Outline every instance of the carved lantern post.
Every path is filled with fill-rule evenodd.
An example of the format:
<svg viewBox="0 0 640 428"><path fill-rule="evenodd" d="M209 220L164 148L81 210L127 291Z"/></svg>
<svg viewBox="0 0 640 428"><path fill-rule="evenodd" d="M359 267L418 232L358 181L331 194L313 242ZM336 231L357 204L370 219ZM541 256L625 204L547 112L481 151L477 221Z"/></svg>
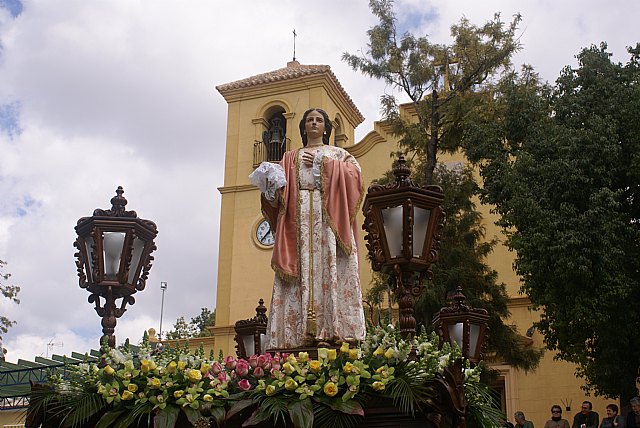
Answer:
<svg viewBox="0 0 640 428"><path fill-rule="evenodd" d="M489 316L486 310L478 308L472 308L464 304L465 299L461 287L457 287L451 306L442 308L434 317L432 323L440 339L440 344L446 343L457 344L461 350L463 359L457 360L453 365L445 369L442 377L434 378L434 386L440 393L440 397L447 402L448 408L452 409L455 420L454 426L458 428L465 428L468 411L468 405L464 391L464 374L462 362L466 358L475 366L482 358L482 350L485 338Z"/></svg>
<svg viewBox="0 0 640 428"><path fill-rule="evenodd" d="M127 200L122 196L124 192L122 187L117 187L116 196L111 199L112 208L108 210L96 209L91 217L84 217L79 219L75 228L78 236L74 244L78 251L75 255L80 287L86 289L91 293L87 301L95 304L95 310L102 319L102 334L101 345L106 338L109 347L115 347L115 339L114 332L117 318L121 317L126 310L126 304L135 304L134 293L144 290L153 258L151 254L156 248L154 240L157 234L157 226L151 221L138 218L135 211L125 211Z"/></svg>
<svg viewBox="0 0 640 428"><path fill-rule="evenodd" d="M363 205L364 221L363 228L367 233L365 240L373 270L389 274L393 277L395 282L394 291L399 305L401 334L406 337L416 334L416 321L414 315L414 305L423 290L423 280L432 278L431 266L437 259L442 230L443 212L441 206L444 200L444 194L439 186L419 186L410 179L410 171L403 156L400 156L393 171L396 181L386 185L373 184L369 188Z"/></svg>
<svg viewBox="0 0 640 428"><path fill-rule="evenodd" d="M236 322L234 328L236 334L235 338L238 358L247 358L256 354L261 355L266 352L267 339L266 330L268 320L266 314L267 309L264 305L264 300L260 298L258 307L256 307L256 316L250 319L242 320Z"/></svg>

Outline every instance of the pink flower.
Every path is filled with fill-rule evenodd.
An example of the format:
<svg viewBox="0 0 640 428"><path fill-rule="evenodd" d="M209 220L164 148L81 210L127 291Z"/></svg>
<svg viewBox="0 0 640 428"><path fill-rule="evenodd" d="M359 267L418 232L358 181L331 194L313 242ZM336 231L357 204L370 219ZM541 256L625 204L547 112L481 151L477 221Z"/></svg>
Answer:
<svg viewBox="0 0 640 428"><path fill-rule="evenodd" d="M223 369L220 363L219 362L215 362L213 363L212 364L210 370L214 375L217 375L222 372Z"/></svg>
<svg viewBox="0 0 640 428"><path fill-rule="evenodd" d="M280 357L277 355L273 357L271 361L271 368L277 370L279 370L281 366L280 361Z"/></svg>
<svg viewBox="0 0 640 428"><path fill-rule="evenodd" d="M263 368L259 366L253 370L253 376L259 379L260 378L264 377L265 373Z"/></svg>
<svg viewBox="0 0 640 428"><path fill-rule="evenodd" d="M226 372L222 371L224 372L219 373L218 376L218 380L222 383L227 382L230 380L229 377Z"/></svg>
<svg viewBox="0 0 640 428"><path fill-rule="evenodd" d="M235 358L231 356L227 356L224 360L225 367L230 370L235 369L237 362L236 358Z"/></svg>
<svg viewBox="0 0 640 428"><path fill-rule="evenodd" d="M241 390L246 391L247 391L251 389L251 385L249 381L247 379L243 379L238 382L238 386Z"/></svg>
<svg viewBox="0 0 640 428"><path fill-rule="evenodd" d="M254 356L249 357L249 364L254 370L258 365L258 356L256 355L252 355Z"/></svg>
<svg viewBox="0 0 640 428"><path fill-rule="evenodd" d="M237 361L235 368L236 374L241 377L244 377L248 375L250 366L249 365L249 364L245 359L241 359Z"/></svg>
<svg viewBox="0 0 640 428"><path fill-rule="evenodd" d="M257 361L257 365L261 367L266 370L269 370L271 367L271 358L270 354L266 354L258 356Z"/></svg>

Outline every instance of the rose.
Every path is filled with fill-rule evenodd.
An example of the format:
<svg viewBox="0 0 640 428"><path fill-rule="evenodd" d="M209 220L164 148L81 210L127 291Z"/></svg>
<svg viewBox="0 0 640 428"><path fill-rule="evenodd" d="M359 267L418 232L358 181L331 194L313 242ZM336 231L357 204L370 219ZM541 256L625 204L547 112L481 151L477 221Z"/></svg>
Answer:
<svg viewBox="0 0 640 428"><path fill-rule="evenodd" d="M271 364L271 368L274 369L279 370L281 366L279 355L278 357L277 355L273 357L270 362Z"/></svg>
<svg viewBox="0 0 640 428"><path fill-rule="evenodd" d="M288 361L282 366L282 370L288 375L289 375L293 374L296 370L294 366L289 362Z"/></svg>
<svg viewBox="0 0 640 428"><path fill-rule="evenodd" d="M384 349L383 351L382 347L378 347L373 353L373 356L379 356L383 354L384 353Z"/></svg>
<svg viewBox="0 0 640 428"><path fill-rule="evenodd" d="M217 375L223 371L221 364L219 362L215 362L211 365L210 370L212 374Z"/></svg>
<svg viewBox="0 0 640 428"><path fill-rule="evenodd" d="M327 359L328 355L328 349L326 348L318 348L318 358L323 359Z"/></svg>
<svg viewBox="0 0 640 428"><path fill-rule="evenodd" d="M267 385L265 392L267 396L271 396L275 394L277 391L275 386L271 385Z"/></svg>
<svg viewBox="0 0 640 428"><path fill-rule="evenodd" d="M173 392L174 398L179 399L184 393L184 391L182 390L177 390Z"/></svg>
<svg viewBox="0 0 640 428"><path fill-rule="evenodd" d="M241 377L244 377L248 375L250 366L248 362L247 361L243 359L239 359L236 364L235 370L237 375Z"/></svg>
<svg viewBox="0 0 640 428"><path fill-rule="evenodd" d="M208 372L210 368L210 364L202 362L201 365L200 370L203 375L204 375Z"/></svg>
<svg viewBox="0 0 640 428"><path fill-rule="evenodd" d="M207 402L211 402L213 401L213 397L211 395L207 394L206 393L203 397L203 401Z"/></svg>
<svg viewBox="0 0 640 428"><path fill-rule="evenodd" d="M330 397L331 397L335 396L338 392L338 388L335 383L331 382L327 382L324 386L323 390L326 395Z"/></svg>
<svg viewBox="0 0 640 428"><path fill-rule="evenodd" d="M227 356L224 360L225 367L230 370L236 369L235 368L237 363L237 359L231 356Z"/></svg>
<svg viewBox="0 0 640 428"><path fill-rule="evenodd" d="M349 359L354 360L358 359L359 356L358 349L350 349L349 352Z"/></svg>
<svg viewBox="0 0 640 428"><path fill-rule="evenodd" d="M298 357L299 361L301 362L305 362L308 360L309 356L310 355L306 352L299 352Z"/></svg>
<svg viewBox="0 0 640 428"><path fill-rule="evenodd" d="M155 378L151 378L148 380L148 384L151 388L155 389L159 389L161 385L161 383L160 379L153 377Z"/></svg>
<svg viewBox="0 0 640 428"><path fill-rule="evenodd" d="M340 350L341 353L348 353L350 347L348 342L343 342L341 347Z"/></svg>
<svg viewBox="0 0 640 428"><path fill-rule="evenodd" d="M228 382L230 379L227 373L223 371L224 372L219 373L217 377L218 380L222 383Z"/></svg>
<svg viewBox="0 0 640 428"><path fill-rule="evenodd" d="M327 357L329 361L334 361L337 357L337 350L335 349L329 349L327 353Z"/></svg>
<svg viewBox="0 0 640 428"><path fill-rule="evenodd" d="M129 383L128 387L127 385L127 390L132 393L137 391L138 390L138 386L134 383Z"/></svg>
<svg viewBox="0 0 640 428"><path fill-rule="evenodd" d="M248 361L251 368L254 369L258 366L258 357L257 355L253 355L249 357Z"/></svg>
<svg viewBox="0 0 640 428"><path fill-rule="evenodd" d="M317 373L320 371L321 367L321 362L317 360L312 360L309 364L309 368L313 373Z"/></svg>
<svg viewBox="0 0 640 428"><path fill-rule="evenodd" d="M130 400L134 398L134 394L130 391L128 390L124 390L122 394L122 400Z"/></svg>
<svg viewBox="0 0 640 428"><path fill-rule="evenodd" d="M115 373L115 370L109 365L108 365L104 367L104 372L106 375L111 376Z"/></svg>
<svg viewBox="0 0 640 428"><path fill-rule="evenodd" d="M182 371L184 370L186 365L184 361L179 361L178 364L178 368L177 366L178 371Z"/></svg>
<svg viewBox="0 0 640 428"><path fill-rule="evenodd" d="M265 354L267 355L261 355L257 357L257 365L261 367L266 370L268 370L271 368L270 365L270 354Z"/></svg>
<svg viewBox="0 0 640 428"><path fill-rule="evenodd" d="M177 363L174 361L172 361L168 364L167 369L168 373L173 374L175 374L177 370Z"/></svg>
<svg viewBox="0 0 640 428"><path fill-rule="evenodd" d="M238 382L238 386L241 390L246 391L250 390L251 389L251 385L248 379L243 379Z"/></svg>
<svg viewBox="0 0 640 428"><path fill-rule="evenodd" d="M263 377L264 377L265 374L263 368L259 366L253 369L253 376L259 379Z"/></svg>
<svg viewBox="0 0 640 428"><path fill-rule="evenodd" d="M289 391L293 391L298 388L298 384L295 380L291 378L287 378L285 382L285 389L287 389Z"/></svg>
<svg viewBox="0 0 640 428"><path fill-rule="evenodd" d="M152 360L146 360L146 359L141 361L141 365L140 368L142 372L147 373L157 368L157 367L156 363Z"/></svg>
<svg viewBox="0 0 640 428"><path fill-rule="evenodd" d="M348 362L344 365L343 370L346 374L350 374L352 372L353 368L354 367L352 363Z"/></svg>
<svg viewBox="0 0 640 428"><path fill-rule="evenodd" d="M291 364L293 364L297 362L296 357L292 354L288 354L285 360Z"/></svg>
<svg viewBox="0 0 640 428"><path fill-rule="evenodd" d="M187 377L191 383L196 383L202 379L202 374L199 370L189 369L187 372Z"/></svg>

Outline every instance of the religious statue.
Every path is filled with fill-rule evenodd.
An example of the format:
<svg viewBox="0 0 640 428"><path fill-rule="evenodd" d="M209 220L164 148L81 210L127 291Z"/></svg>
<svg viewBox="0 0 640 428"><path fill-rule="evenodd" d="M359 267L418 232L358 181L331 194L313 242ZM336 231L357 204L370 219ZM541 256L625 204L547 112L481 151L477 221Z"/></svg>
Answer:
<svg viewBox="0 0 640 428"><path fill-rule="evenodd" d="M362 340L366 334L358 267L356 215L363 197L363 185L360 168L355 158L345 150L328 144L332 128L330 119L325 111L316 108L305 111L299 126L304 148L287 151L279 164L263 162L249 178L262 192L262 210L276 235L271 265L275 272L275 277L267 329L268 349L288 349L322 343Z"/></svg>

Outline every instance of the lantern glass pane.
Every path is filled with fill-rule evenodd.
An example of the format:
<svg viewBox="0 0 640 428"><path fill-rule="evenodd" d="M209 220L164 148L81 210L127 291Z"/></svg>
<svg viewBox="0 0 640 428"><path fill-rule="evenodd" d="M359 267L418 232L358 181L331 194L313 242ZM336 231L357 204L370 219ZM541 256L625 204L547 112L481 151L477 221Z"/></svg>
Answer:
<svg viewBox="0 0 640 428"><path fill-rule="evenodd" d="M389 251L390 258L402 257L403 229L403 207L400 206L386 208L381 210L383 219L384 230Z"/></svg>
<svg viewBox="0 0 640 428"><path fill-rule="evenodd" d="M128 283L133 285L134 278L139 265L140 265L142 253L145 245L145 241L136 236L134 239L133 246L131 262L128 278Z"/></svg>
<svg viewBox="0 0 640 428"><path fill-rule="evenodd" d="M125 237L125 233L121 232L104 232L103 240L105 271L106 276L116 277L119 269L123 249L123 245Z"/></svg>
<svg viewBox="0 0 640 428"><path fill-rule="evenodd" d="M471 353L470 357L476 357L478 353L478 349L477 349L480 331L480 325L476 324L470 324L470 353Z"/></svg>
<svg viewBox="0 0 640 428"><path fill-rule="evenodd" d="M450 341L453 346L454 342L458 344L459 348L464 351L463 346L463 323L456 323L448 326L449 334Z"/></svg>
<svg viewBox="0 0 640 428"><path fill-rule="evenodd" d="M413 237L413 256L418 258L422 257L424 249L431 210L419 207L414 207Z"/></svg>
<svg viewBox="0 0 640 428"><path fill-rule="evenodd" d="M251 356L255 354L255 344L254 337L251 333L247 335L242 335L242 339L245 352L245 356L247 357Z"/></svg>
<svg viewBox="0 0 640 428"><path fill-rule="evenodd" d="M265 354L266 353L267 341L267 336L265 333L261 333L260 336L260 352L261 354Z"/></svg>
<svg viewBox="0 0 640 428"><path fill-rule="evenodd" d="M84 240L86 251L88 270L87 274L89 282L93 283L93 266L92 262L93 258L92 254L94 249L93 248L94 242L93 238L88 236Z"/></svg>

